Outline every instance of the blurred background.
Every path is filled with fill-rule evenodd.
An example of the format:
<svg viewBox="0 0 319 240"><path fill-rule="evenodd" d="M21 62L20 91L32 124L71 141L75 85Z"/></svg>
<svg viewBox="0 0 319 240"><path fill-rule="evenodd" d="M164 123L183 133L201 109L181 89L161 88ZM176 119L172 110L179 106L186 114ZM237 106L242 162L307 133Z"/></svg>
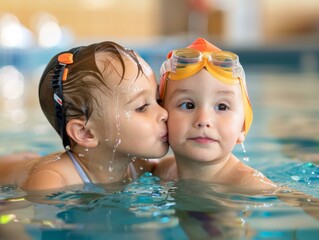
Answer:
<svg viewBox="0 0 319 240"><path fill-rule="evenodd" d="M10 151L10 146L14 151L26 148L25 139L48 136L48 125L39 108L37 97L37 85L45 65L53 55L60 51L69 49L77 45L84 45L99 41L111 40L137 50L150 64L158 76L161 63L169 49L186 46L199 36L204 37L221 48L237 52L248 74L254 81L248 84L253 90L256 85L257 92L251 91L252 102L257 106L268 101L260 92L264 86L253 79L271 82L275 84L265 88L271 95L278 79L298 78L294 82L300 83L300 77L314 80L310 84L308 79L307 92L286 94L276 91L279 98L285 96L288 107L308 95L309 91L314 91L319 69L319 0L296 1L292 0L147 0L74 0L65 1L59 0L52 1L34 0L30 1L16 0L0 0L0 83L1 139L0 154ZM276 133L283 120L279 117L272 125ZM57 138L53 132L49 137L38 141L40 145L53 138L55 142ZM318 100L312 94L307 103L312 106ZM319 131L313 130L306 130L317 139ZM289 127L284 133L289 136L292 132ZM287 89L287 85L283 84L283 89Z"/></svg>

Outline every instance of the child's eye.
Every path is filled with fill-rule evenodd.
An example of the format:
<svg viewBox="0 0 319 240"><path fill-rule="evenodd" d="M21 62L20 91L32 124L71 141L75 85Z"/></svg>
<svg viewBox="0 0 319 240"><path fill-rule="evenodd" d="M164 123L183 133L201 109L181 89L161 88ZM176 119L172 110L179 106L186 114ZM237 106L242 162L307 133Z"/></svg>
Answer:
<svg viewBox="0 0 319 240"><path fill-rule="evenodd" d="M148 106L149 106L149 104L145 104L140 107L136 108L136 110L134 111L141 112L145 112L146 111Z"/></svg>
<svg viewBox="0 0 319 240"><path fill-rule="evenodd" d="M225 111L229 109L229 107L225 104L221 103L216 106L216 110L221 111Z"/></svg>
<svg viewBox="0 0 319 240"><path fill-rule="evenodd" d="M195 108L195 105L193 103L189 102L185 102L179 105L179 107L181 107L183 109L188 109L186 110L193 109Z"/></svg>

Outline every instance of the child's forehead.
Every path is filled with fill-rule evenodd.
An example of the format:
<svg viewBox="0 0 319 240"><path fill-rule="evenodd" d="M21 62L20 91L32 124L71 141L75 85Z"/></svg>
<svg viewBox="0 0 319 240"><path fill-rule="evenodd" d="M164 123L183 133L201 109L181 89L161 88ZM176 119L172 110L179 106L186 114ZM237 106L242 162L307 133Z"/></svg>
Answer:
<svg viewBox="0 0 319 240"><path fill-rule="evenodd" d="M100 71L104 76L107 80L109 74L119 77L127 80L134 79L140 74L141 75L144 73L147 77L153 73L150 67L142 58L137 55L134 60L130 55L125 52L116 53L108 52L96 52L96 64ZM139 70L140 67L142 71Z"/></svg>
<svg viewBox="0 0 319 240"><path fill-rule="evenodd" d="M170 91L175 91L179 89L186 90L191 90L188 92L192 92L197 94L199 93L212 92L210 93L217 92L234 92L235 94L236 95L241 94L240 84L227 84L219 80L207 71L204 69L202 70L196 74L181 80L172 80L168 79L169 83L167 87Z"/></svg>
<svg viewBox="0 0 319 240"><path fill-rule="evenodd" d="M101 84L98 90L103 92L103 95L111 95L119 93L123 93L127 94L132 87L138 87L146 81L149 85L148 79L152 79L147 75L153 72L144 60L136 55L136 58L130 56L126 54L121 54L113 52L97 52L96 55L96 64L101 74Z"/></svg>

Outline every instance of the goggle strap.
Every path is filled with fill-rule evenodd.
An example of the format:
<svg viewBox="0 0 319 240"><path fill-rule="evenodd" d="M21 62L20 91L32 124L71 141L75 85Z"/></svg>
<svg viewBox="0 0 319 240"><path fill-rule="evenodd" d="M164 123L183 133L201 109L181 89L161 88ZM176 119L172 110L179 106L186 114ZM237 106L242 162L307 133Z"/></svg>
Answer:
<svg viewBox="0 0 319 240"><path fill-rule="evenodd" d="M61 107L63 103L63 101L55 92L54 94L54 98L55 102L59 104Z"/></svg>
<svg viewBox="0 0 319 240"><path fill-rule="evenodd" d="M245 83L243 79L239 77L239 81L242 93L242 95L244 106L244 112L245 116L244 125L245 134L246 136L248 132L252 123L253 117L252 107L249 99Z"/></svg>
<svg viewBox="0 0 319 240"><path fill-rule="evenodd" d="M59 130L59 134L62 139L64 147L67 148L70 146L70 140L66 132L66 120L64 103L63 94L63 89L62 82L67 80L68 74L68 69L66 66L73 63L73 56L83 47L78 47L73 49L68 52L62 53L57 57L58 63L53 73L51 81L51 85L54 93L53 96L55 104L56 116L56 123Z"/></svg>
<svg viewBox="0 0 319 240"><path fill-rule="evenodd" d="M176 71L176 67L173 67L172 59L168 59L161 65L160 72L161 76L166 73L169 72L174 72Z"/></svg>

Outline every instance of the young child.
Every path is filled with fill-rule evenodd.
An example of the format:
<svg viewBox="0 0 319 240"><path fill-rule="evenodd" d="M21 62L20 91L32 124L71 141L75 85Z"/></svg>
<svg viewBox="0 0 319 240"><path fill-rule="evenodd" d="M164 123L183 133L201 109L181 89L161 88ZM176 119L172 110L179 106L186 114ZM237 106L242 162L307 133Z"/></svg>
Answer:
<svg viewBox="0 0 319 240"><path fill-rule="evenodd" d="M186 48L174 50L168 54L168 58L163 64L161 70L160 96L169 115L168 120L169 143L174 154L176 162L171 158L167 158L160 162L160 166L155 173L164 179L171 180L175 179L177 171L179 179L197 179L214 183L236 185L258 189L273 189L277 186L259 172L246 165L233 155L232 151L235 145L243 143L252 123L253 114L246 87L244 72L236 54L221 50L204 39L199 38Z"/></svg>
<svg viewBox="0 0 319 240"><path fill-rule="evenodd" d="M43 73L39 85L39 98L41 107L47 119L62 139L66 152L56 153L31 161L26 165L25 161L16 167L18 171L11 177L23 190L37 190L54 189L72 185L96 183L106 183L132 180L145 172L150 171L155 167L155 162L148 161L148 158L158 158L164 156L168 150L166 121L167 117L167 111L157 104L157 84L153 72L147 63L134 51L126 49L114 42L102 42L87 46L74 48L66 52L59 53L51 59Z"/></svg>

